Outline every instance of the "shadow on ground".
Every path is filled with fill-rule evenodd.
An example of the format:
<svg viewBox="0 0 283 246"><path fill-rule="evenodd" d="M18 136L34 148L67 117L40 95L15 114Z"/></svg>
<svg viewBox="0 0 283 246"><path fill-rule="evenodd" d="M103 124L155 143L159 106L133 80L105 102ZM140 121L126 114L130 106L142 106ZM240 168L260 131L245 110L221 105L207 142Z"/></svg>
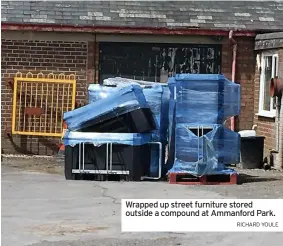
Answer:
<svg viewBox="0 0 283 246"><path fill-rule="evenodd" d="M278 181L282 180L280 178L268 177L264 177L254 176L246 174L239 174L238 179L238 184L252 183L259 182L265 182L274 181Z"/></svg>

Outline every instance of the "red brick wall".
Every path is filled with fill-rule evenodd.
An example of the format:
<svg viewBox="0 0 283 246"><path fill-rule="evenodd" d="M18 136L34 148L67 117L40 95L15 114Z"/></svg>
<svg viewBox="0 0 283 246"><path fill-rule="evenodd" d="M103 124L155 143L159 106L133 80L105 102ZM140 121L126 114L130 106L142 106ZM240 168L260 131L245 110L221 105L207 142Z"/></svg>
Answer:
<svg viewBox="0 0 283 246"><path fill-rule="evenodd" d="M283 79L283 48L281 48L279 52L279 74L278 74L281 79ZM281 106L280 118L281 116L281 121L282 123L283 109ZM281 169L283 169L283 154L282 155L281 165ZM282 135L278 137L281 137L281 143L283 143L283 134L280 134ZM283 146L282 144L281 146L278 147L281 148L281 154L282 152L283 153ZM281 133L283 133L283 125L281 125ZM281 105L283 102L283 98L281 98ZM280 163L277 163L277 168L279 164Z"/></svg>
<svg viewBox="0 0 283 246"><path fill-rule="evenodd" d="M54 138L15 136L11 139L5 138L5 129L11 125L12 93L11 87L6 82L12 78L17 71L24 72L30 71L35 73L42 72L47 73L51 72L58 73L77 73L77 93L76 100L80 105L87 97L87 91L88 83L98 82L98 62L99 55L98 44L94 42L49 41L6 40L2 38L2 81L1 85L2 91L2 124L1 128L2 134L2 148L5 153L14 153L18 152L36 154L45 154L50 155L56 153L58 148L55 144L59 142L59 138ZM253 113L254 109L253 100L255 58L254 57L254 42L253 38L238 38L237 69L236 81L241 84L242 97L241 114L239 118L236 118L236 130L247 129L251 129L253 122ZM229 44L224 44L222 50L222 73L229 79L231 79L232 55L232 46Z"/></svg>
<svg viewBox="0 0 283 246"><path fill-rule="evenodd" d="M259 105L260 85L260 68L258 68L256 63L255 77L255 81L254 100L254 124L258 125L257 130L257 135L264 136L265 136L265 142L264 151L265 155L267 155L269 151L269 149L275 148L276 147L275 136L276 129L275 128L275 119L256 115L259 111Z"/></svg>
<svg viewBox="0 0 283 246"><path fill-rule="evenodd" d="M87 73L87 79L89 83L98 83L99 77L99 73L98 69L99 65L99 44L95 42L88 42L88 54Z"/></svg>
<svg viewBox="0 0 283 246"><path fill-rule="evenodd" d="M280 78L283 78L283 48L281 48L278 52L279 59L278 68L279 68L278 70L279 74L278 74Z"/></svg>
<svg viewBox="0 0 283 246"><path fill-rule="evenodd" d="M276 129L275 118L271 118L255 115L258 113L259 109L259 105L260 85L260 68L258 68L256 63L255 70L255 77L254 84L255 82L254 99L254 123L258 126L257 130L257 134L263 136L265 136L265 144L264 149L265 155L268 155L270 149L276 149ZM280 75L280 71L283 71L283 49L279 51L278 50L279 59L279 76L281 76L283 76L283 74L281 75ZM262 52L258 51L257 53L259 54Z"/></svg>
<svg viewBox="0 0 283 246"><path fill-rule="evenodd" d="M254 100L253 101L254 79L255 58L254 49L254 38L236 38L237 46L236 81L241 85L241 112L239 117L236 117L235 122L236 125L235 130L251 129L253 124ZM224 44L222 47L222 72L228 79L232 79L232 48L231 44Z"/></svg>
<svg viewBox="0 0 283 246"><path fill-rule="evenodd" d="M58 138L33 137L21 136L14 136L8 139L5 130L11 127L12 105L12 90L10 86L7 82L13 79L16 72L21 72L25 73L29 71L33 73L66 73L64 74L76 73L77 86L76 101L79 103L83 101L86 96L87 84L86 72L88 47L87 42L79 42L47 41L10 40L2 39L2 45L1 49L2 53L1 60L1 66L2 70L1 77L1 92L2 96L1 109L2 116L1 117L2 122L1 126L2 138L1 136L3 153L14 153L18 152L28 154L42 154L47 155L54 154L58 149L56 143L60 142Z"/></svg>

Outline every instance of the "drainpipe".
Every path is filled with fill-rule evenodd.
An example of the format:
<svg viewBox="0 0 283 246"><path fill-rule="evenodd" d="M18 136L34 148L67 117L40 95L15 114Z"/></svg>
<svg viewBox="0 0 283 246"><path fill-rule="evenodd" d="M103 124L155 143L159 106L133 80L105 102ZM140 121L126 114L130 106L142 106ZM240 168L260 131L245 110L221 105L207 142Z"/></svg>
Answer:
<svg viewBox="0 0 283 246"><path fill-rule="evenodd" d="M232 67L232 82L235 82L236 78L236 66L237 50L237 44L234 38L233 37L233 33L232 29L229 33L229 40L230 42L233 46L233 50ZM230 118L230 127L233 132L235 129L235 118L234 116Z"/></svg>
<svg viewBox="0 0 283 246"><path fill-rule="evenodd" d="M280 116L280 129L278 137L279 139L279 157L281 161L281 165L280 164L280 161L279 164L281 166L281 170L282 168L283 170L283 96L281 95L282 96L278 98L278 99L280 98L281 100L280 112L281 111L279 118Z"/></svg>
<svg viewBox="0 0 283 246"><path fill-rule="evenodd" d="M278 97L278 104L280 104L280 106L278 110L278 115L279 119L278 120L279 124L278 125L279 129L277 139L278 137L278 161L277 166L282 168L283 170L283 98L282 93L281 91L281 96ZM280 103L281 100L281 105ZM283 82L282 83L283 85Z"/></svg>
<svg viewBox="0 0 283 246"><path fill-rule="evenodd" d="M273 153L277 153L276 158L276 167L280 168L280 166L283 170L283 79L277 78L272 78L270 84L270 96L274 98L275 100L277 97L276 110L276 122L277 134L276 138L277 142L276 151Z"/></svg>

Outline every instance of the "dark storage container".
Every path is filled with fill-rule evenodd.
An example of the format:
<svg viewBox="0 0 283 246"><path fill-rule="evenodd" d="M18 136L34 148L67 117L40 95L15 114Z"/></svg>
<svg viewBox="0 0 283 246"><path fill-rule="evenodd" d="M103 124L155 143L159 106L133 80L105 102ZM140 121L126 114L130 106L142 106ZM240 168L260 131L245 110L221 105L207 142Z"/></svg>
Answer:
<svg viewBox="0 0 283 246"><path fill-rule="evenodd" d="M113 144L112 155L112 168L110 171L108 166L109 173L114 174L118 171L129 171L128 180L131 181L140 181L142 176L146 176L149 169L150 159L150 145L148 144L143 145L139 146L134 146L117 144ZM107 170L106 163L106 145L104 145L97 147L92 144L85 144L84 150L85 154L84 159L84 170ZM82 145L77 144L74 147L68 146L65 147L65 175L66 179L75 179L75 174L72 173L72 169L79 169L79 145L81 148L81 154L82 152ZM81 156L81 164L82 162L82 154ZM82 169L82 163L81 166Z"/></svg>
<svg viewBox="0 0 283 246"><path fill-rule="evenodd" d="M140 108L120 115L118 109L94 119L91 121L91 125L92 126L80 129L81 132L98 132L105 133L109 132L116 133L140 133L149 132L156 129L155 121L149 108Z"/></svg>
<svg viewBox="0 0 283 246"><path fill-rule="evenodd" d="M264 141L265 137L261 136L253 136L251 137L241 137L241 160L240 164L241 168L246 169L255 169L262 168L263 164L263 159Z"/></svg>

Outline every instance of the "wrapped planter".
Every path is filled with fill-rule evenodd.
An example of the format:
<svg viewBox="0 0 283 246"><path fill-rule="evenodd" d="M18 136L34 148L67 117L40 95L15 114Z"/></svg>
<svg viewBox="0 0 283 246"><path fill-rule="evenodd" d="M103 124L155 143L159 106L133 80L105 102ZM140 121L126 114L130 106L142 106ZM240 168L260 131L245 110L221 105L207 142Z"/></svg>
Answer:
<svg viewBox="0 0 283 246"><path fill-rule="evenodd" d="M66 179L75 179L77 174L83 173L94 174L112 174L127 175L129 181L140 181L142 177L149 176L149 168L151 157L151 145L156 143L151 143L152 135L146 133L142 134L134 133L100 133L78 132L73 132L67 131L64 136L64 143L66 147L65 160L65 175ZM157 173L161 174L161 147L159 147L159 164Z"/></svg>
<svg viewBox="0 0 283 246"><path fill-rule="evenodd" d="M169 79L170 98L169 115L169 130L170 148L169 165L174 160L173 166L168 173L187 173L198 176L234 173L234 171L225 169L227 164L232 164L239 163L240 157L240 135L237 133L225 128L223 124L229 118L239 114L240 110L240 86L226 79L223 75L215 74L177 74L176 76Z"/></svg>
<svg viewBox="0 0 283 246"><path fill-rule="evenodd" d="M156 125L156 129L152 131L152 141L160 142L163 144L162 157L162 162L165 163L165 151L168 135L168 128L169 120L168 116L170 92L167 84L135 80L128 79L122 78L111 78L104 80L104 85L90 84L88 90L89 99L89 103L95 102L102 99L106 98L110 96L123 88L133 85L141 87L146 101L153 115L154 120ZM151 145L151 159L150 172L151 176L156 176L158 172L159 160L159 147L156 145ZM163 166L164 170L163 171L164 175L167 171L164 165ZM138 132L133 129L127 132Z"/></svg>
<svg viewBox="0 0 283 246"><path fill-rule="evenodd" d="M239 134L228 129L227 129L222 125L213 125L195 126L184 124L176 124L176 149L174 165L170 171L171 172L188 172L196 176L209 175L220 173L225 169L225 164L239 163L240 157L239 149L240 147L240 138Z"/></svg>
<svg viewBox="0 0 283 246"><path fill-rule="evenodd" d="M108 97L97 101L80 108L64 113L64 120L67 125L69 130L76 131L84 129L117 117L139 109L143 109L148 111L150 109L146 101L142 90L139 86L133 85L134 86L129 86L113 93ZM153 121L151 113L146 115L152 119L147 118L148 121ZM156 126L154 125L153 129L155 129ZM149 125L153 125L150 122Z"/></svg>

